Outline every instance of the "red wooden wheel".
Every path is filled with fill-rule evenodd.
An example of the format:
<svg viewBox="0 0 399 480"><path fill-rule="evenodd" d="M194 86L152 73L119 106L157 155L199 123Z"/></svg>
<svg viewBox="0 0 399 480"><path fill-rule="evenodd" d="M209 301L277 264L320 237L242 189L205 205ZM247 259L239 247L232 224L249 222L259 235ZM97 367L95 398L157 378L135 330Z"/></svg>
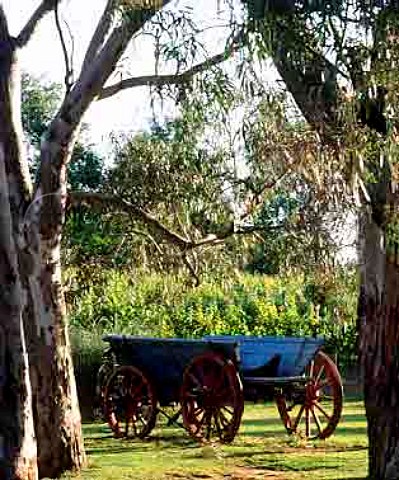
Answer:
<svg viewBox="0 0 399 480"><path fill-rule="evenodd" d="M105 417L110 427L117 437L134 437L143 438L148 435L155 425L157 410L157 402L154 390L149 380L138 368L131 366L121 366L110 376L105 389Z"/></svg>
<svg viewBox="0 0 399 480"><path fill-rule="evenodd" d="M183 424L193 438L199 441L210 440L215 436L225 443L232 442L239 428L244 406L242 385L236 369L232 361L226 360L220 355L212 352L208 352L193 359L184 372L180 399L182 411Z"/></svg>
<svg viewBox="0 0 399 480"><path fill-rule="evenodd" d="M307 367L305 373L308 379L304 387L293 388L290 392L284 391L276 395L277 406L284 425L289 433L297 433L309 439L325 439L333 433L340 419L343 401L343 391L341 378L335 363L324 353L319 351Z"/></svg>

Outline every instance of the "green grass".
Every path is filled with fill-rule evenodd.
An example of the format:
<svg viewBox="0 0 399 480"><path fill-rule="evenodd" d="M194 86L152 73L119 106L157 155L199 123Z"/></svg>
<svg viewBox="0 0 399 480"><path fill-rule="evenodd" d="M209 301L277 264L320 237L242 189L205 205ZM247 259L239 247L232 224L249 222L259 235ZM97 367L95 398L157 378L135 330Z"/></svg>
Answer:
<svg viewBox="0 0 399 480"><path fill-rule="evenodd" d="M113 439L106 425L100 424L84 424L85 443L89 461L88 468L77 477L83 480L167 480L174 479L245 480L269 478L294 480L306 478L339 480L340 479L362 479L366 478L367 458L367 448L366 425L362 403L357 401L346 401L342 419L334 435L325 441L307 442L287 435L281 422L274 404L260 405L247 404L239 434L231 445L224 446L218 445L201 446L190 440L189 436L183 430L159 425L152 433L150 438L144 441Z"/></svg>

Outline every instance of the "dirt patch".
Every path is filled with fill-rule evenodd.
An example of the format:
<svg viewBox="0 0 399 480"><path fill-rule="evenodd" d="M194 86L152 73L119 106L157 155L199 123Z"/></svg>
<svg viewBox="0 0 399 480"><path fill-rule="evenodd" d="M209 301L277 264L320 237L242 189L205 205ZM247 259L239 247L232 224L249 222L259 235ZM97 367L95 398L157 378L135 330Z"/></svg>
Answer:
<svg viewBox="0 0 399 480"><path fill-rule="evenodd" d="M227 474L224 476L225 480L229 479L234 480L258 480L262 478L273 479L282 479L286 478L286 472L280 472L272 470L263 469L250 467L237 467L231 474Z"/></svg>
<svg viewBox="0 0 399 480"><path fill-rule="evenodd" d="M287 472L283 471L278 471L252 467L235 467L233 471L223 474L217 473L211 474L189 473L191 474L173 473L168 473L167 477L171 479L200 480L256 480L265 479L270 480L274 479L283 480L287 478ZM292 480L302 478L301 476L296 477L290 472L289 478Z"/></svg>

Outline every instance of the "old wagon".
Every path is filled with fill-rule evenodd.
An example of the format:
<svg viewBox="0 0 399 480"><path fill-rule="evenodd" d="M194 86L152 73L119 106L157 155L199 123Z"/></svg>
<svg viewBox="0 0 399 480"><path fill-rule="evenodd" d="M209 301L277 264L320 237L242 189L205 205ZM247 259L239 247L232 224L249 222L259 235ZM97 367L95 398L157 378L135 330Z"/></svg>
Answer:
<svg viewBox="0 0 399 480"><path fill-rule="evenodd" d="M162 414L168 417L169 423L176 423L183 426L194 439L202 441L214 438L226 443L233 440L239 428L244 408L244 400L262 401L274 398L283 423L288 432L302 435L308 438L325 439L333 433L340 419L343 396L342 382L336 364L322 351L323 339L317 338L232 336L210 336L193 340L110 335L103 338L109 345L105 362L99 373L99 389L104 416L116 436L127 436L146 437L155 426L157 415ZM177 412L171 416L165 409L172 404L178 405Z"/></svg>

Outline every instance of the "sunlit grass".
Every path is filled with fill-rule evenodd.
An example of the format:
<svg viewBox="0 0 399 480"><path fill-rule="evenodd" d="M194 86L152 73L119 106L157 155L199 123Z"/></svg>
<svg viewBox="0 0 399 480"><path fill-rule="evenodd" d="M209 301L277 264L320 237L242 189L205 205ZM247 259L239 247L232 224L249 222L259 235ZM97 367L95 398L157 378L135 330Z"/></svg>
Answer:
<svg viewBox="0 0 399 480"><path fill-rule="evenodd" d="M245 480L265 478L294 479L312 478L337 480L342 479L364 479L366 475L367 451L366 424L362 402L357 401L346 401L344 408L343 417L334 435L325 441L306 442L298 438L286 434L274 404L247 404L239 434L231 445L215 445L201 446L192 441L186 432L180 429L158 425L148 440L140 441L114 439L105 424L86 424L84 428L86 449L89 460L89 467L79 476L84 480L102 479L107 480L127 479L148 480L184 479ZM160 419L159 424L165 423Z"/></svg>

